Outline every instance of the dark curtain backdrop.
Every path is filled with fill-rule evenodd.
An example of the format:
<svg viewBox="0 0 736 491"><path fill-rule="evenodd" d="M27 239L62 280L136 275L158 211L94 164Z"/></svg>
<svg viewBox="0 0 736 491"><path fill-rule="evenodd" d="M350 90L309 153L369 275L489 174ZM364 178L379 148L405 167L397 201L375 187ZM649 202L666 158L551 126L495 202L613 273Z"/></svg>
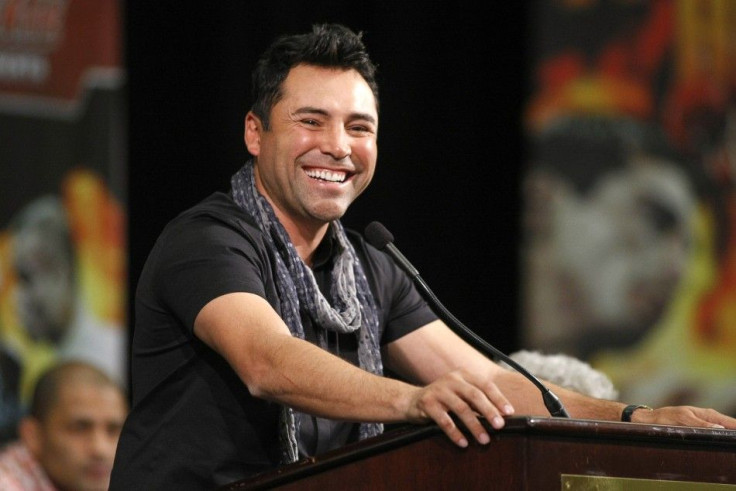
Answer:
<svg viewBox="0 0 736 491"><path fill-rule="evenodd" d="M379 67L381 98L378 169L373 184L349 211L343 222L360 231L372 220L381 220L394 235L396 244L415 265L443 303L470 328L505 352L518 348L518 254L521 166L523 161L520 116L525 87L525 12L519 2L354 2L214 1L210 2L134 0L126 3L126 60L129 77L130 167L129 193L130 305L142 265L160 230L173 216L216 190L227 190L231 174L248 158L242 139L243 119L250 102L249 72L260 52L280 33L305 31L314 22L337 21L363 31L366 44Z"/></svg>

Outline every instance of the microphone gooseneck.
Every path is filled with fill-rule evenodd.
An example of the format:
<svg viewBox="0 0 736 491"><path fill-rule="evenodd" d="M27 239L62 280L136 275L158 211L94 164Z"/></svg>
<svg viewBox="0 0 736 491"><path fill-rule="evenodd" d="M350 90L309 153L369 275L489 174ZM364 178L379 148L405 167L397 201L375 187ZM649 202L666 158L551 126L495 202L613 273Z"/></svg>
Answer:
<svg viewBox="0 0 736 491"><path fill-rule="evenodd" d="M557 417L570 417L559 398L536 377L514 360L488 343L459 321L440 301L421 277L418 271L398 249L393 243L393 235L379 222L373 221L365 229L364 235L369 243L378 249L384 251L391 256L394 260L411 278L418 287L425 300L432 306L439 317L464 339L476 348L487 355L501 359L527 378L541 391L544 404L551 415Z"/></svg>

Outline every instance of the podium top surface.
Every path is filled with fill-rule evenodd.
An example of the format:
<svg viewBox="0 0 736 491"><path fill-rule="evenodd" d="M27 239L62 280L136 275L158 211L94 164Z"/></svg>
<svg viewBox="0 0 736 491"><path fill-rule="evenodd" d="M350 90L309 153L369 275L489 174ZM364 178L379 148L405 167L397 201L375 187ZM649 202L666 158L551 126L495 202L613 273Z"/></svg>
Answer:
<svg viewBox="0 0 736 491"><path fill-rule="evenodd" d="M517 416L506 418L505 428L496 431L487 425L491 436L490 446L501 445L504 441L532 439L537 442L544 440L555 441L573 441L579 444L640 446L647 448L692 449L698 451L704 449L708 452L725 452L734 455L728 460L736 463L736 430L716 429L617 422L553 417ZM281 483L297 481L306 477L334 469L432 439L436 440L449 447L454 446L436 425L416 426L409 425L398 427L376 437L348 445L342 448L261 474L225 487L221 490L272 489ZM482 446L469 439L471 448Z"/></svg>

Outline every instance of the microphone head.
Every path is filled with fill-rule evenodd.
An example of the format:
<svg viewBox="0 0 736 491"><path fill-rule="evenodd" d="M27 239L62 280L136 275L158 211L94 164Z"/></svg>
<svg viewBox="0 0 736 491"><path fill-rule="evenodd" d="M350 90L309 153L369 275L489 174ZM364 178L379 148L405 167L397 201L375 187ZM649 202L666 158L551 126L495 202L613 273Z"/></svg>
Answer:
<svg viewBox="0 0 736 491"><path fill-rule="evenodd" d="M365 229L364 235L369 243L380 250L386 247L387 244L393 242L394 238L392 234L378 221L373 221Z"/></svg>

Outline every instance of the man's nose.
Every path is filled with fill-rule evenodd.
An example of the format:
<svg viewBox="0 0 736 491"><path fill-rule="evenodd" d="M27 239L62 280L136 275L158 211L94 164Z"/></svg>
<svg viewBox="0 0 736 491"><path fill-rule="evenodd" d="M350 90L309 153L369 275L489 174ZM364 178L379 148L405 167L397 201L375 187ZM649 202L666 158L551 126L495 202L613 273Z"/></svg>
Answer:
<svg viewBox="0 0 736 491"><path fill-rule="evenodd" d="M324 132L320 150L324 153L331 155L335 160L340 160L350 156L351 152L350 136L342 125L335 125L328 128Z"/></svg>
<svg viewBox="0 0 736 491"><path fill-rule="evenodd" d="M117 443L117 438L113 436L106 430L102 429L102 430L93 431L90 436L90 447L93 453L98 456L106 457L114 454Z"/></svg>

